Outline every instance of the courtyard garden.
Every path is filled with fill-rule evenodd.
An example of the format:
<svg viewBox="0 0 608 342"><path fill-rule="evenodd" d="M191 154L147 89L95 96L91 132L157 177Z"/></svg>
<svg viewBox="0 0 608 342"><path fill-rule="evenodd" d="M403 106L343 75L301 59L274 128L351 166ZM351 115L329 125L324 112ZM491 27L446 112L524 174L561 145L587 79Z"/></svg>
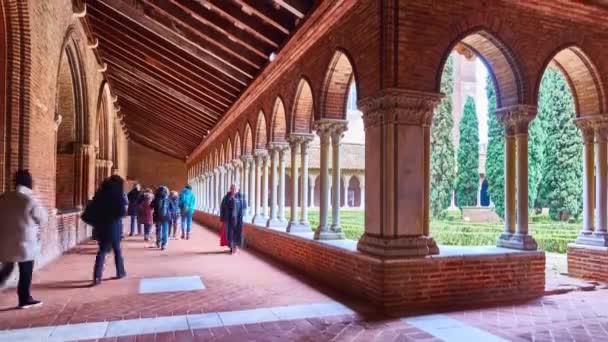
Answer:
<svg viewBox="0 0 608 342"><path fill-rule="evenodd" d="M474 223L462 221L460 210L449 210L445 218L432 220L430 229L432 235L439 244L446 245L473 246L495 245L496 240L504 228L502 223ZM547 212L538 214L530 214L529 228L530 232L539 244L539 248L549 252L566 253L568 243L573 243L582 226L580 222L573 221L565 222L551 220ZM364 231L364 211L357 209L341 209L341 226L348 239L358 240ZM316 229L319 223L319 209L310 209L309 214L309 220L312 228ZM289 218L289 213L285 216Z"/></svg>

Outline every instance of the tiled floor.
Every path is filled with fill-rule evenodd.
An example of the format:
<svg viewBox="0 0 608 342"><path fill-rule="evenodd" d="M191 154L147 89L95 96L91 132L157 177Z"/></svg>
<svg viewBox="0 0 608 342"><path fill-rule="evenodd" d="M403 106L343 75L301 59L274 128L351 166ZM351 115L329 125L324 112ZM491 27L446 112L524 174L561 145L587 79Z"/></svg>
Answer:
<svg viewBox="0 0 608 342"><path fill-rule="evenodd" d="M215 234L196 226L191 241L170 241L167 251L146 248L141 238L130 238L123 242L128 278L113 281L114 267L110 257L106 262L106 280L98 287L89 287L96 248L94 244L84 244L35 273L34 295L46 302L43 307L26 310L15 310L15 290L0 291L0 341L62 341L73 340L110 341L429 341L602 341L608 341L608 291L599 286L589 292L578 291L550 296L524 304L388 320L373 314L364 303L346 298L250 252L245 252L232 256L223 251Z"/></svg>

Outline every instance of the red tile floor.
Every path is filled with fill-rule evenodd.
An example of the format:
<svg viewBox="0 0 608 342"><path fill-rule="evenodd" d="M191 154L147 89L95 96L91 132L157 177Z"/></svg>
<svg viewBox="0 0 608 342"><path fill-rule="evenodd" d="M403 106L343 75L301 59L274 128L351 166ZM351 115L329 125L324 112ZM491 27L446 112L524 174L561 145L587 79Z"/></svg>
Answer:
<svg viewBox="0 0 608 342"><path fill-rule="evenodd" d="M0 292L0 330L55 325L191 314L338 301L350 307L359 314L242 325L105 339L99 341L327 341L434 341L439 339L399 319L385 319L371 313L365 303L342 296L338 293L305 278L257 254L247 251L231 256L219 244L215 234L195 224L190 241L171 240L166 251L147 248L141 237L128 238L122 243L128 277L120 280L111 279L115 274L113 258L107 257L103 284L90 288L96 245L91 242L84 243L60 258L35 272L33 294L46 303L41 307L28 310L15 310L16 298L13 288ZM446 313L445 316L507 340L516 341L608 341L608 291L599 287L592 291L586 292L576 291L565 294L549 296L524 304ZM138 293L140 278L199 275L207 288L201 291L165 293L151 295Z"/></svg>

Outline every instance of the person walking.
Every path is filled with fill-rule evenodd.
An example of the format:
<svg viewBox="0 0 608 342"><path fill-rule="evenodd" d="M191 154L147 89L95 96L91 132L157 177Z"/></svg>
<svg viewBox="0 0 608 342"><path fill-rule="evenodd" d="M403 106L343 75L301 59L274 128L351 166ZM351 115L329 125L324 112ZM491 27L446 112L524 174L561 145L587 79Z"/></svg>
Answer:
<svg viewBox="0 0 608 342"><path fill-rule="evenodd" d="M149 190L143 191L143 199L139 205L139 211L138 222L143 224L144 234L144 241L148 242L149 240L151 228L153 224L153 214L154 210L152 206L153 198L153 193Z"/></svg>
<svg viewBox="0 0 608 342"><path fill-rule="evenodd" d="M41 204L33 192L33 183L31 174L26 170L19 170L16 174L16 190L6 192L0 196L0 210L2 217L0 224L0 231L2 235L0 242L0 287L5 285L17 262L19 270L19 277L17 290L18 296L18 307L24 309L41 305L42 301L36 300L30 295L35 256L38 254L38 225L47 223L48 218L47 211Z"/></svg>
<svg viewBox="0 0 608 342"><path fill-rule="evenodd" d="M227 242L230 249L231 254L235 254L237 252L237 248L242 248L243 238L243 216L244 212L247 207L247 204L245 200L241 195L236 185L232 184L229 191L222 200L220 210L220 221L225 225Z"/></svg>
<svg viewBox="0 0 608 342"><path fill-rule="evenodd" d="M186 185L180 194L179 205L181 212L181 238L189 240L190 236L192 222L192 218L196 203L196 199L190 185Z"/></svg>
<svg viewBox="0 0 608 342"><path fill-rule="evenodd" d="M176 237L179 215L180 215L179 200L179 195L177 191L171 191L169 196L170 206L170 211L171 215L169 225L169 234L173 240L177 239Z"/></svg>
<svg viewBox="0 0 608 342"><path fill-rule="evenodd" d="M158 191L158 195L155 199L154 212L154 220L156 224L157 230L157 237L156 246L162 249L160 250L165 250L168 240L169 223L171 218L169 195L168 188L164 186L160 186Z"/></svg>
<svg viewBox="0 0 608 342"><path fill-rule="evenodd" d="M127 194L128 200L128 208L127 213L130 218L130 231L129 236L133 236L135 233L135 227L137 224L137 235L141 235L142 231L142 223L137 220L138 215L139 205L142 199L142 193L140 184L135 184L132 190Z"/></svg>
<svg viewBox="0 0 608 342"><path fill-rule="evenodd" d="M103 270L106 254L113 249L116 268L116 279L124 278L126 274L120 243L121 241L121 220L125 216L127 204L123 195L124 181L119 175L113 175L104 181L96 192L92 201L83 214L83 219L87 222L93 225L94 232L94 236L98 242L99 249L95 260L94 271L94 280L93 285L97 285L101 283Z"/></svg>

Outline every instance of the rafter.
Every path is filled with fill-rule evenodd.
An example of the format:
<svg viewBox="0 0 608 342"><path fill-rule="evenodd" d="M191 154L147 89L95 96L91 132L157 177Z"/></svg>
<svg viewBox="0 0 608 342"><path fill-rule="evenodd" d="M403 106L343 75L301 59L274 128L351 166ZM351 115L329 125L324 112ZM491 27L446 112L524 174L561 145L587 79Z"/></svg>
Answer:
<svg viewBox="0 0 608 342"><path fill-rule="evenodd" d="M273 26L283 33L288 35L290 34L290 30L276 20L259 10L254 6L248 4L243 0L232 0L235 4L241 7L242 12L246 13L250 13L258 17L268 24ZM228 2L224 0L216 1L216 5L225 4Z"/></svg>
<svg viewBox="0 0 608 342"><path fill-rule="evenodd" d="M304 16L303 10L304 12L303 6L293 3L293 4L288 1L282 0L274 0L275 4L283 8L301 20Z"/></svg>

